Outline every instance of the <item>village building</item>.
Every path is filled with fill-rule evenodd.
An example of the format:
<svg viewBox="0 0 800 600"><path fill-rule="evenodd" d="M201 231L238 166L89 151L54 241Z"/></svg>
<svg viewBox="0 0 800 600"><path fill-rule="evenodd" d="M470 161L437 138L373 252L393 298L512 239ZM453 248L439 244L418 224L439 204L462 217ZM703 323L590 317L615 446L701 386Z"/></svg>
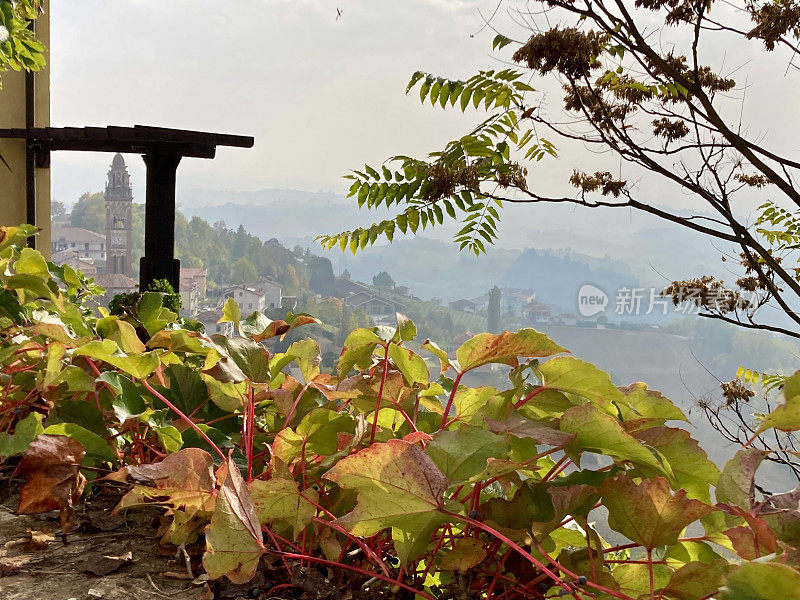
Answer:
<svg viewBox="0 0 800 600"><path fill-rule="evenodd" d="M68 265L77 271L81 271L85 276L94 276L98 270L93 258L83 257L80 252L73 250L62 250L57 252L53 252L51 256L51 261L57 265Z"/></svg>
<svg viewBox="0 0 800 600"><path fill-rule="evenodd" d="M282 308L282 286L276 281L267 277L261 277L253 288L264 296L264 309Z"/></svg>
<svg viewBox="0 0 800 600"><path fill-rule="evenodd" d="M182 266L180 270L180 292L182 303L181 313L185 316L193 315L197 313L200 305L205 298L206 291L207 269L203 268L194 268Z"/></svg>
<svg viewBox="0 0 800 600"><path fill-rule="evenodd" d="M202 324L207 335L220 334L231 337L234 333L234 326L233 322L217 323L223 316L222 310L217 308L213 308L204 310L198 313L194 318Z"/></svg>
<svg viewBox="0 0 800 600"><path fill-rule="evenodd" d="M450 308L458 311L471 313L475 313L478 307L477 303L471 300L465 299L460 299L449 303Z"/></svg>
<svg viewBox="0 0 800 600"><path fill-rule="evenodd" d="M96 300L102 305L107 306L116 294L127 294L132 293L138 290L138 282L132 278L121 273L98 273L93 276L94 281L99 285L105 289L105 294Z"/></svg>
<svg viewBox="0 0 800 600"><path fill-rule="evenodd" d="M534 300L524 306L522 313L524 319L530 323L535 324L546 324L551 322L551 308L547 305Z"/></svg>
<svg viewBox="0 0 800 600"><path fill-rule="evenodd" d="M395 313L402 310L403 305L400 303L371 292L357 292L350 295L343 300L348 306L354 309L363 309L375 322L390 321L394 318Z"/></svg>
<svg viewBox="0 0 800 600"><path fill-rule="evenodd" d="M106 258L106 236L82 228L66 227L53 227L51 233L51 253L54 254L67 250L77 253L80 257L90 259L95 263L105 264Z"/></svg>

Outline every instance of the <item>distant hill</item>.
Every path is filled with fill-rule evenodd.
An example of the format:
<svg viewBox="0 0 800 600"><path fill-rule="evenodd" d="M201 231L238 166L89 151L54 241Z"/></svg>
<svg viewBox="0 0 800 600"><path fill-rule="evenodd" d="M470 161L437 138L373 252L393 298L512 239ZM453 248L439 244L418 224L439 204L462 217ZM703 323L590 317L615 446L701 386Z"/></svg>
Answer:
<svg viewBox="0 0 800 600"><path fill-rule="evenodd" d="M732 278L721 260L721 252L731 253L731 249L681 227L630 209L588 209L565 205L544 204L540 205L507 205L501 215L499 247L520 252L528 248L552 251L569 251L584 256L583 261L595 268L590 260L624 262L636 281L645 286L662 286L674 279L708 273L724 278ZM388 215L388 211L371 212L358 209L355 202L333 193L277 189L267 189L254 192L220 192L205 190L179 191L178 201L182 211L188 216L198 215L211 223L223 220L228 227L244 226L248 231L264 239L277 238L288 248L296 245L311 246L316 253L320 250L313 240L317 235L337 232L372 223ZM450 243L456 225L424 231L420 237ZM338 250L327 253L335 264L352 265L354 260L342 258ZM492 258L491 252L488 260L480 259L493 265L509 259L511 255L501 253ZM494 266L480 266L466 270L465 277L471 277L476 271L491 270ZM355 261L373 262L369 256L377 251L373 248L371 252L359 254ZM465 295L461 289L452 296ZM397 236L395 244L406 238ZM449 295L444 290L438 295Z"/></svg>

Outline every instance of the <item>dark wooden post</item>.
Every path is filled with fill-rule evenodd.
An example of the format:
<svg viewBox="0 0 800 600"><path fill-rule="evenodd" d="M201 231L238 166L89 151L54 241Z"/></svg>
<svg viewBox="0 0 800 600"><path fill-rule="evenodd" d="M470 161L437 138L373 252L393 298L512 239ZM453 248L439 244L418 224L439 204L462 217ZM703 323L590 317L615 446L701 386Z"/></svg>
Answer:
<svg viewBox="0 0 800 600"><path fill-rule="evenodd" d="M145 292L155 279L168 279L175 291L179 292L180 274L180 263L174 257L176 171L182 157L176 154L151 152L143 156L147 170L146 183L145 230L145 255L140 262L140 290Z"/></svg>

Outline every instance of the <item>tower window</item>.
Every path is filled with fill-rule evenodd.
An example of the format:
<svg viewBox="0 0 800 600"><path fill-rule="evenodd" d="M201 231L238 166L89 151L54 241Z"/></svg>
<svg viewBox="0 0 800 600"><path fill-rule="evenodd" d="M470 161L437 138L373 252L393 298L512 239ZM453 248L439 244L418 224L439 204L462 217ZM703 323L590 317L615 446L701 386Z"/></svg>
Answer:
<svg viewBox="0 0 800 600"><path fill-rule="evenodd" d="M112 228L117 229L124 229L125 227L125 222L123 218L121 217L113 217Z"/></svg>

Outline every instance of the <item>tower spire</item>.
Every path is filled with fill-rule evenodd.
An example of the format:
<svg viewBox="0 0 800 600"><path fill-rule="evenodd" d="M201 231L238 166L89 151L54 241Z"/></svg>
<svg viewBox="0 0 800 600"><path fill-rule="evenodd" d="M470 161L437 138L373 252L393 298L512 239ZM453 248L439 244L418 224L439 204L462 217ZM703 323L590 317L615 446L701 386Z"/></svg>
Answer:
<svg viewBox="0 0 800 600"><path fill-rule="evenodd" d="M124 159L118 152L114 157L108 173L105 190L106 218L106 273L119 273L130 277L131 271L131 253L132 245L131 222L131 206L133 197L129 174Z"/></svg>

